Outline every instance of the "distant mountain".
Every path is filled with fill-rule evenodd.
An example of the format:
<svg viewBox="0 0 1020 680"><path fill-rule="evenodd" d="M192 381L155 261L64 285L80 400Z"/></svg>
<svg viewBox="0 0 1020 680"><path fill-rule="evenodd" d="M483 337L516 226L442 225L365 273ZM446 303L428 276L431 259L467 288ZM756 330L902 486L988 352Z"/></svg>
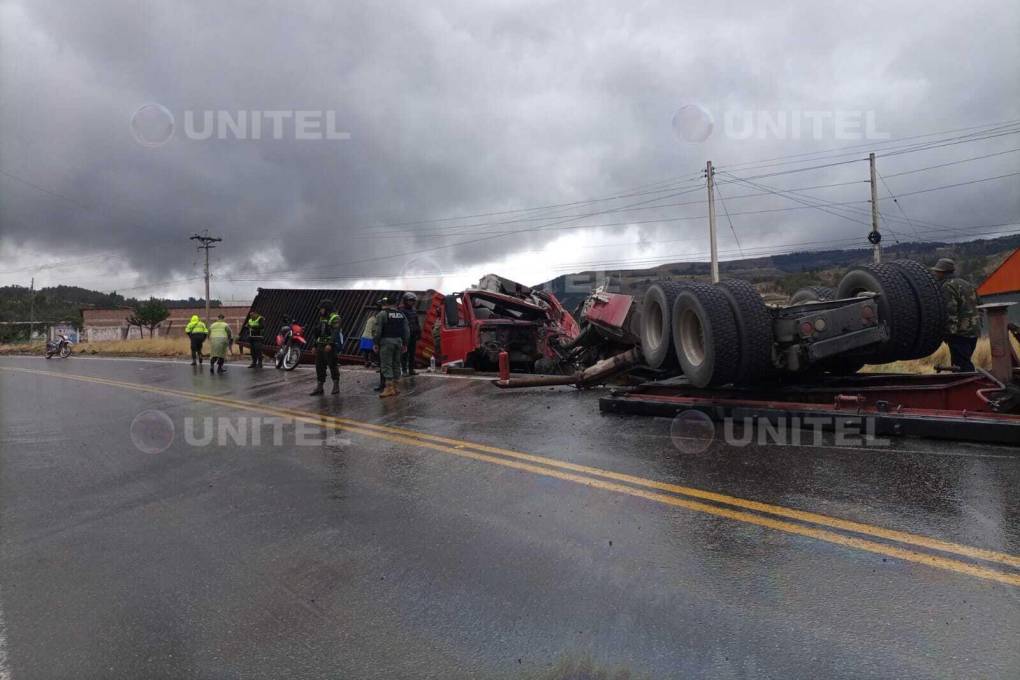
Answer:
<svg viewBox="0 0 1020 680"><path fill-rule="evenodd" d="M785 296L804 286L815 285L835 286L848 268L872 261L872 250L863 248L844 250L817 250L720 262L720 272L723 277L743 279L754 283L763 295ZM596 286L608 280L610 291L639 295L653 282L661 280L708 279L711 275L709 262L666 264L644 269L589 270L560 276L539 286L553 291L568 309L572 309ZM887 259L912 259L930 266L939 258L948 257L954 259L962 276L978 284L1010 253L1020 247L1020 234L990 239L981 239L965 242L916 242L883 245L883 257Z"/></svg>

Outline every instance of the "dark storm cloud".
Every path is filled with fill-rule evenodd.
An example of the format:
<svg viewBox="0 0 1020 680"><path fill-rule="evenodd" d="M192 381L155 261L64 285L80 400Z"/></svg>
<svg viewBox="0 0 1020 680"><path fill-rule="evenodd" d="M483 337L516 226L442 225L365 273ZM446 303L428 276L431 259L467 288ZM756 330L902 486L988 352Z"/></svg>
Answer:
<svg viewBox="0 0 1020 680"><path fill-rule="evenodd" d="M267 7L246 2L72 3L35 0L2 5L2 168L51 193L4 176L1 239L64 257L82 251L117 251L127 267L159 280L190 272L192 256L185 236L204 228L226 237L222 266L236 274L281 269L327 273L329 263L370 260L343 273L397 273L407 260L400 253L470 240L472 235L437 237L437 225L409 225L407 238L367 238L361 227L607 196L663 179L693 177L709 157L724 165L851 143L832 140L728 140L719 127L724 110L874 110L880 130L899 137L1020 117L1016 5L1003 1L964 6L796 3L780 8L749 2L701 4L480 3L290 3ZM186 110L333 110L351 140L189 140L181 132ZM1015 180L904 201L916 218L965 225L1015 220L1020 210ZM851 223L812 210L733 219L744 242L757 245L845 237L862 231ZM563 232L551 231L452 247L431 254L448 270L506 251L535 249ZM158 102L176 115L177 135L163 147L147 148L133 139L128 120L146 102ZM1016 155L902 178L897 192L1016 170ZM668 125L677 106L698 101L716 115L716 132L703 144L680 143ZM940 154L888 160L888 173L1016 145L1016 136L981 145L950 147ZM643 224L644 239L690 238L691 250L704 250L701 222ZM783 187L867 177L863 168L840 167L827 174L781 178ZM633 213L634 221L702 212L695 207ZM731 211L788 206L779 200L768 204L732 202ZM822 194L833 201L867 197L861 192ZM279 249L282 261L265 262L267 244ZM616 215L581 219L580 223L620 222ZM562 215L592 211L583 206Z"/></svg>

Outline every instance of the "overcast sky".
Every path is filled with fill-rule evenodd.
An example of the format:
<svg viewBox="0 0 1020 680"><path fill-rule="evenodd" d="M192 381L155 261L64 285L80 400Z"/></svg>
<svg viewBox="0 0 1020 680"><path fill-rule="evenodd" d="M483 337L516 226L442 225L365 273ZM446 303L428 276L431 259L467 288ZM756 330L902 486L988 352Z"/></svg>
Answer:
<svg viewBox="0 0 1020 680"><path fill-rule="evenodd" d="M707 227L698 174L710 158L722 171L747 178L800 166L742 166L752 161L847 146L878 149L882 176L982 155L1000 155L888 178L882 197L1020 171L1020 134L881 158L903 138L1020 119L1020 6L1015 2L758 2L549 2L465 0L461 2L126 2L0 2L0 283L72 284L135 295L201 295L200 260L188 236L205 228L224 239L214 256L214 297L250 300L256 286L372 286L460 288L489 269L529 284L596 263L649 263L706 257ZM720 248L725 258L864 240L868 226L772 196L735 197L762 191L736 183L720 185L734 228L720 215ZM1015 176L883 201L883 213L915 223L888 222L887 238L960 238L960 231L936 231L918 221L959 228L1020 222L1020 177ZM856 181L804 193L833 203L868 199L866 161L759 179L771 187L791 188ZM219 111L260 121L262 133L205 130L201 123ZM786 131L765 127L759 113L787 123ZM573 203L558 208L512 213L522 208ZM586 200L640 194L593 204Z"/></svg>

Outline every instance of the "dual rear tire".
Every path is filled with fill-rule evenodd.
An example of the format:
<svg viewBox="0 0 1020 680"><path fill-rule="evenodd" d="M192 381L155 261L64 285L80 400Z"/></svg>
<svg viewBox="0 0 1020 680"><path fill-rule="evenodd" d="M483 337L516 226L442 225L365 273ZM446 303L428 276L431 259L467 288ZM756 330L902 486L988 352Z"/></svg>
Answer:
<svg viewBox="0 0 1020 680"><path fill-rule="evenodd" d="M870 350L865 357L867 363L876 364L926 357L936 351L941 343L946 323L946 307L940 286L931 273L916 261L898 260L886 263L865 265L851 270L841 280L837 292L838 298L850 298L868 292L877 294L878 317L885 322L890 337L887 341Z"/></svg>
<svg viewBox="0 0 1020 680"><path fill-rule="evenodd" d="M773 375L772 352L772 318L757 291L748 283L736 280L727 280L714 285L700 282L661 282L652 285L646 294L642 308L642 346L646 362L653 368L675 373L682 372L691 384L697 387L719 386L735 382L748 383Z"/></svg>

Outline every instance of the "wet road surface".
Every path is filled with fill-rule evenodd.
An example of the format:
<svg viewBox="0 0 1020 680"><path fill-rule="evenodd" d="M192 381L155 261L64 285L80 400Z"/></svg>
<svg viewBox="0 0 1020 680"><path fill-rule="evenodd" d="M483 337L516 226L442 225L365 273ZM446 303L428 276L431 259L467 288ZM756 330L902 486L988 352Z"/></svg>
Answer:
<svg viewBox="0 0 1020 680"><path fill-rule="evenodd" d="M396 401L375 398L373 373L345 369L341 396L309 397L312 372L247 371L237 362L224 377L172 362L72 358L64 361L0 357L0 678L332 677L483 678L541 677L559 661L584 658L643 677L1017 677L1020 673L1020 456L1011 448L910 440L862 446L732 446L718 441L701 454L671 437L671 421L598 415L598 391L580 393L568 388L500 392L484 381L423 375Z"/></svg>

